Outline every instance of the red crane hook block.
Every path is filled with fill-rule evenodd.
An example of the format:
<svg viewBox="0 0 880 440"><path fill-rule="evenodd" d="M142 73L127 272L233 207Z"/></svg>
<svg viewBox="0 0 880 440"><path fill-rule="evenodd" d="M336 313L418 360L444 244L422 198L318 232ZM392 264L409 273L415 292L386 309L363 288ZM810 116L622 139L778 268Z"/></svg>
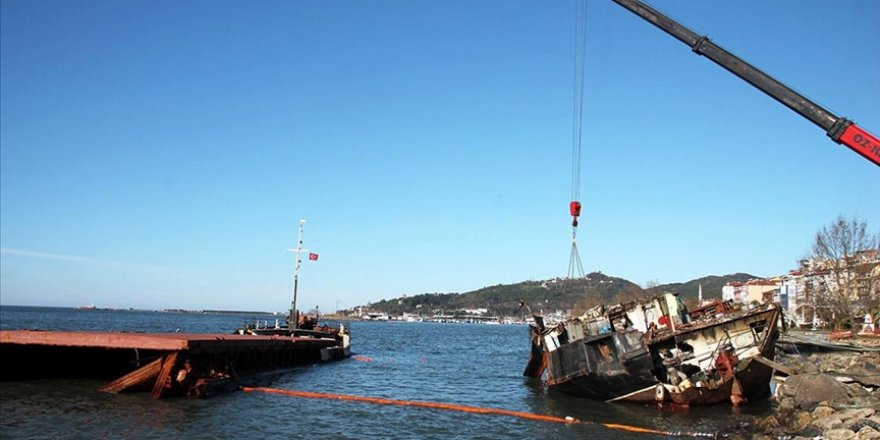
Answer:
<svg viewBox="0 0 880 440"><path fill-rule="evenodd" d="M572 222L572 227L578 227L578 218L581 212L581 206L580 202L576 201L572 201L569 206L571 215L573 217Z"/></svg>

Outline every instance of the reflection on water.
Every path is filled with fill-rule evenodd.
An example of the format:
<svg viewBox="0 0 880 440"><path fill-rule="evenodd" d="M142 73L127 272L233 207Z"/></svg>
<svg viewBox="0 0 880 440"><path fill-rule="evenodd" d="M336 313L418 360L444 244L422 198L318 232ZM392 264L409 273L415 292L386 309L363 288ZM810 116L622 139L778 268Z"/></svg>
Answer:
<svg viewBox="0 0 880 440"><path fill-rule="evenodd" d="M524 420L507 416L470 414L431 409L324 400L303 399L277 395L238 392L206 400L174 399L154 401L145 394L113 395L94 391L103 383L78 379L0 383L0 438L237 438L307 438L324 437L357 439L374 436L403 439L444 438L490 439L507 438L598 438L602 439L657 438L588 424L570 425ZM551 415L601 423L620 423L671 431L715 431L734 424L748 416L766 414L767 404L747 406L741 415L726 405L672 412L647 406L605 404L546 391L541 381L520 376L529 355L528 334L525 326L418 323L353 323L353 352L372 360L349 359L329 364L309 365L275 377L271 385L277 388L488 407ZM65 309L25 309L1 307L0 314L3 329L22 328L147 331L228 332L248 319L238 316L143 312L85 311Z"/></svg>

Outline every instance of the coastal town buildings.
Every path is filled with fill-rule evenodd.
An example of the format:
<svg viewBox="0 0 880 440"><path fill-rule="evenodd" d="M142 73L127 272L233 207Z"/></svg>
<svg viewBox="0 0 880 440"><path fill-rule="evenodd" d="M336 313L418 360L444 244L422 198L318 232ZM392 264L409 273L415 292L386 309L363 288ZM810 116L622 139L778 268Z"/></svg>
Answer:
<svg viewBox="0 0 880 440"><path fill-rule="evenodd" d="M778 283L771 279L754 279L744 282L731 282L722 287L722 299L726 301L731 301L735 303L748 304L762 303L774 297L778 289Z"/></svg>
<svg viewBox="0 0 880 440"><path fill-rule="evenodd" d="M770 301L780 303L789 322L795 325L819 327L842 316L872 314L880 314L880 253L876 250L859 251L849 258L835 260L805 259L799 262L799 268L791 271L787 274L769 278L727 283L722 289L722 299L747 306Z"/></svg>

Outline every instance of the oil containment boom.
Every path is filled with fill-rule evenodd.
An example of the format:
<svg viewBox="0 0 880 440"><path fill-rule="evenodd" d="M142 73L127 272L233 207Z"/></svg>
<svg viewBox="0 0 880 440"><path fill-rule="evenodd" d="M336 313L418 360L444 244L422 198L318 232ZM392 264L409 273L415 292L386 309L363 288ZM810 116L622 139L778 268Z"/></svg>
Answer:
<svg viewBox="0 0 880 440"><path fill-rule="evenodd" d="M708 38L697 34L671 18L666 16L639 0L612 0L620 5L666 32L690 47L696 53L706 57L765 93L825 130L828 136L834 141L845 145L880 167L880 140L845 117L839 117L791 89L760 70L717 45Z"/></svg>

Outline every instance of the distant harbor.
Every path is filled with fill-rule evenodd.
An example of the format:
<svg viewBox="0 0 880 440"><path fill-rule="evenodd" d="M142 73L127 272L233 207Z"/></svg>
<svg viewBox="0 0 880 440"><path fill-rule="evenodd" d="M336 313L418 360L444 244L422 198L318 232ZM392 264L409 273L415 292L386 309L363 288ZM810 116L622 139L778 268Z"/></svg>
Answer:
<svg viewBox="0 0 880 440"><path fill-rule="evenodd" d="M107 307L98 307L93 304L74 308L77 310L86 311L117 311L140 312L184 313L203 314L240 315L278 315L280 312L254 311L230 310L213 310L209 309L199 310L182 309L176 308L154 309L121 308Z"/></svg>
<svg viewBox="0 0 880 440"><path fill-rule="evenodd" d="M358 321L395 322L400 322L451 323L484 324L526 325L533 321L533 318L504 317L500 317L482 314L466 313L443 313L426 316L409 314L405 313L397 316L392 316L388 314L379 312L371 312L360 315L356 315L337 316L335 318ZM557 318L561 322L562 316L566 316L561 312L551 314L550 322Z"/></svg>

